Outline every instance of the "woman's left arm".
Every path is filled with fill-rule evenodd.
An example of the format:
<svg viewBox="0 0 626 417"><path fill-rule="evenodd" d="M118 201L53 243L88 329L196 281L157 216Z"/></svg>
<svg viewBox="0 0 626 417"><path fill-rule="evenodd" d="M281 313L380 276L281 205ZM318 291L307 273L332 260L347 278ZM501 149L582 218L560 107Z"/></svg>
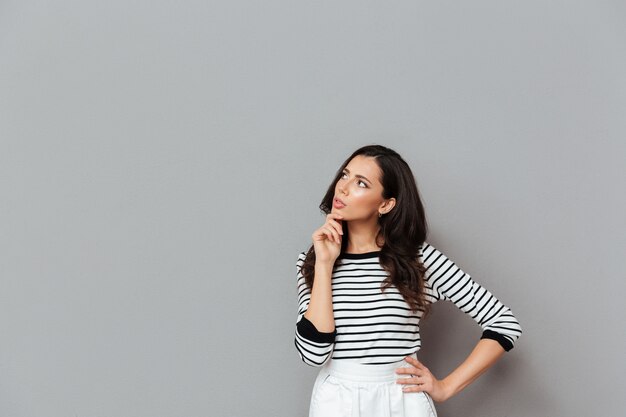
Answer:
<svg viewBox="0 0 626 417"><path fill-rule="evenodd" d="M395 371L399 374L416 375L413 377L398 378L398 383L408 385L403 388L403 392L413 392L426 391L432 398L435 402L442 402L457 394L482 374L498 360L505 352L504 348L497 341L485 338L480 340L465 361L444 379L439 380L418 360L410 356L404 358L413 367L402 367Z"/></svg>
<svg viewBox="0 0 626 417"><path fill-rule="evenodd" d="M458 393L495 363L504 353L511 350L522 333L521 325L509 307L500 302L492 293L473 280L471 276L458 267L451 259L430 244L425 242L421 254L426 270L426 286L433 301L446 300L450 301L480 325L483 331L480 339L474 349L463 363L443 380L436 379L424 365L410 356L404 359L414 367L400 368L398 373L417 375L416 377L402 379L402 384L422 384L411 387L406 391L427 391L435 401L442 402Z"/></svg>

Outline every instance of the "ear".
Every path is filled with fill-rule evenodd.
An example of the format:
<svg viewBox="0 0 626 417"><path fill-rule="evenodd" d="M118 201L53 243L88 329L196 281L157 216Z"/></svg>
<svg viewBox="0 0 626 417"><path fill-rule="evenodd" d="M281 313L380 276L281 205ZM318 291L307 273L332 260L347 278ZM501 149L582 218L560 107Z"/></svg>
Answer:
<svg viewBox="0 0 626 417"><path fill-rule="evenodd" d="M385 201L381 207L385 209L384 214L386 214L390 212L393 208L395 206L396 200L397 199L393 198L393 197Z"/></svg>

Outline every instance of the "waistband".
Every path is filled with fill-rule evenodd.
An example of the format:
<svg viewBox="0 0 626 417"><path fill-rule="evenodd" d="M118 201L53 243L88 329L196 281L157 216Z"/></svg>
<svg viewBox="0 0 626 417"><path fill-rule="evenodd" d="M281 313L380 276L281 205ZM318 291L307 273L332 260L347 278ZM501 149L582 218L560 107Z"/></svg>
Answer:
<svg viewBox="0 0 626 417"><path fill-rule="evenodd" d="M400 367L409 367L413 366L403 359L400 361L388 364L362 364L355 361L347 360L335 360L331 359L324 365L322 369L334 377L343 380L357 382L391 382L403 377L410 377L406 374L398 374L394 371ZM413 352L410 356L417 359L417 354Z"/></svg>

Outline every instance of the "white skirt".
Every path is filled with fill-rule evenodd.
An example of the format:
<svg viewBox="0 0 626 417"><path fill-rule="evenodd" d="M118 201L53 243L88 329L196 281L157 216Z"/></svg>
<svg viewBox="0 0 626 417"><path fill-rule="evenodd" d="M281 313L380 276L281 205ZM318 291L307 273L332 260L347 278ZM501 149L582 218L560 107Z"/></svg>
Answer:
<svg viewBox="0 0 626 417"><path fill-rule="evenodd" d="M407 384L398 384L396 380L410 375L394 373L397 368L412 366L403 360L397 363L380 365L366 365L348 360L330 360L322 366L314 384L309 412L309 417L437 417L433 400L427 392L403 392L402 388ZM416 353L410 356L416 357Z"/></svg>

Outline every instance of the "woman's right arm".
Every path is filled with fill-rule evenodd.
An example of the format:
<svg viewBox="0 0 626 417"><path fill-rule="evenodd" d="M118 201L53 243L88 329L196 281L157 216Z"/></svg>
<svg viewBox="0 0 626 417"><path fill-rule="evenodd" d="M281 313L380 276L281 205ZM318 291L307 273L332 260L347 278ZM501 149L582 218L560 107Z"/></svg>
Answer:
<svg viewBox="0 0 626 417"><path fill-rule="evenodd" d="M313 239L315 247L316 259L312 289L309 289L301 272L301 268L306 256L304 252L300 253L297 263L298 291L298 301L299 305L295 339L294 343L302 360L307 364L313 366L322 366L331 356L336 334L332 298L332 274L333 266L341 247L341 225L336 219L341 217L336 214L332 213L327 215L327 220L325 224L313 233Z"/></svg>
<svg viewBox="0 0 626 417"><path fill-rule="evenodd" d="M324 290L324 287L330 287L330 280L328 278L329 284L324 285L322 275L318 275L318 269L316 265L315 279L313 287L313 293L307 286L304 277L300 271L306 255L303 251L299 256L297 263L298 289L298 314L294 342L297 350L302 361L308 365L318 367L323 365L331 357L336 333L334 326L334 317L332 317L332 300L330 304L332 329L326 333L327 327L321 326L319 330L314 323L306 317L310 315L311 308L313 309L312 314L317 323L318 317L314 311L322 310L322 317L324 312L320 307L324 303L319 290Z"/></svg>

